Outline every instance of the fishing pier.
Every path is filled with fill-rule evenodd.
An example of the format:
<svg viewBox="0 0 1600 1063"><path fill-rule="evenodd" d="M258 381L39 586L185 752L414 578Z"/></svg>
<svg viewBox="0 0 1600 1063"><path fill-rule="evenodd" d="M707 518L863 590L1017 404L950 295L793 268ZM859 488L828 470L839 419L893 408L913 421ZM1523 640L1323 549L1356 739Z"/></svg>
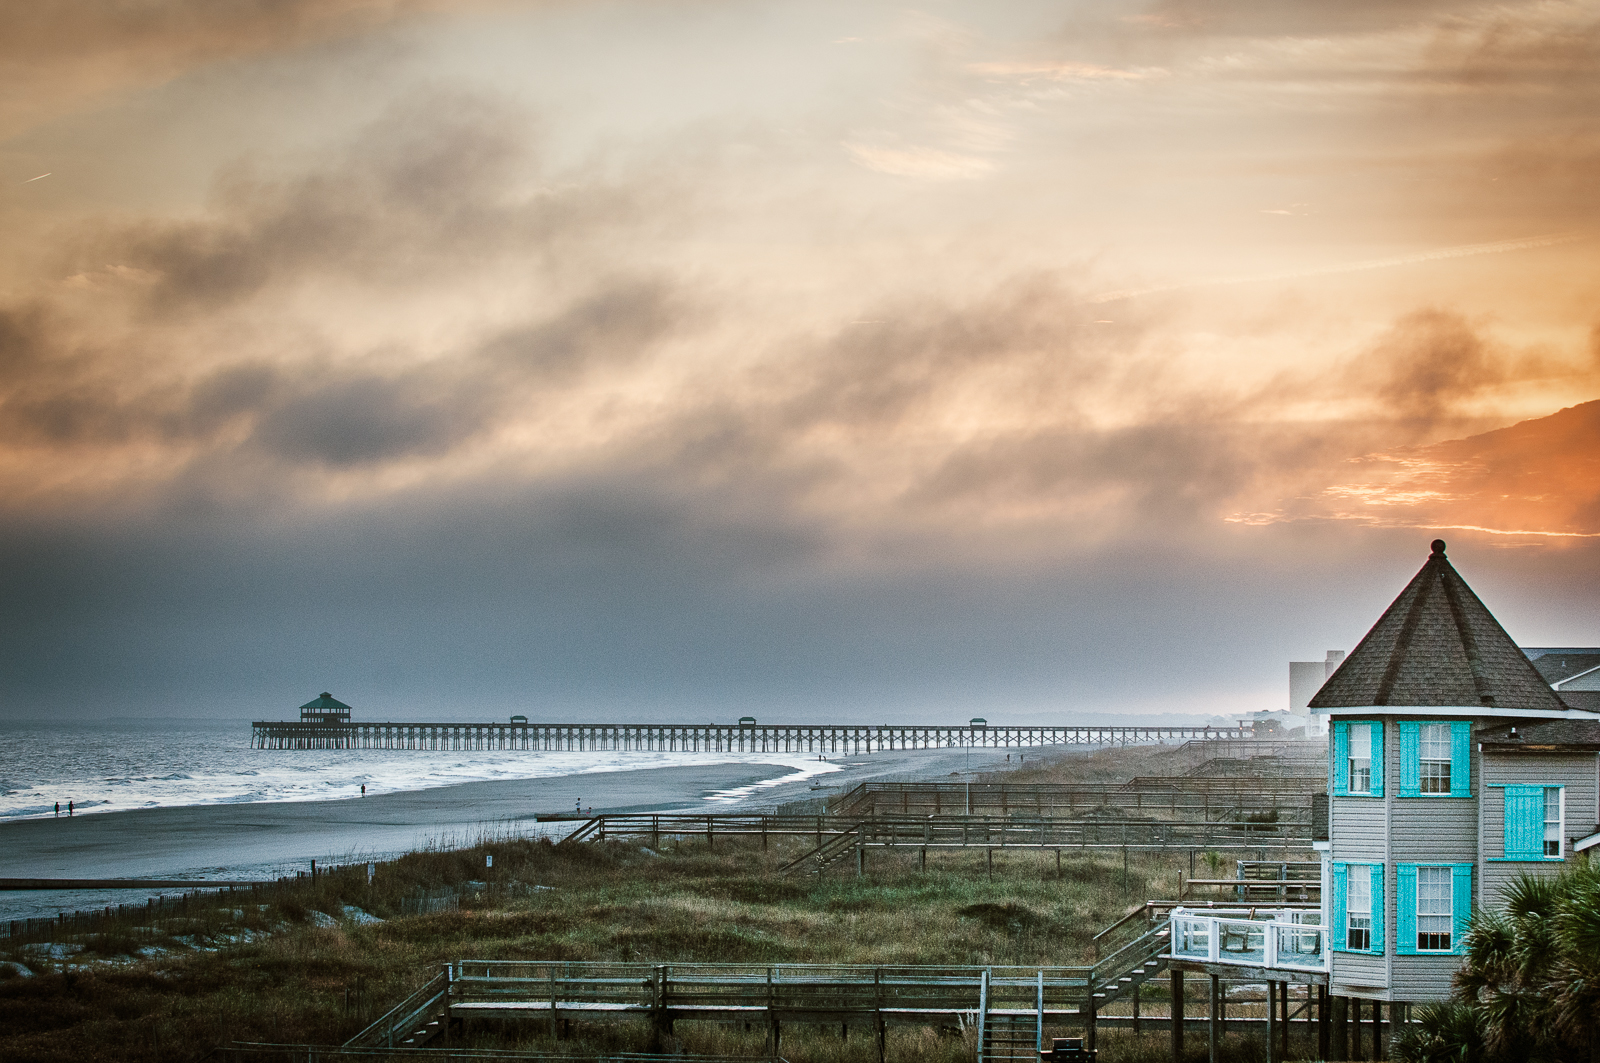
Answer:
<svg viewBox="0 0 1600 1063"><path fill-rule="evenodd" d="M723 724L563 723L498 722L464 723L359 722L306 720L253 723L252 747L275 750L332 749L436 750L441 751L502 750L581 752L618 751L743 753L794 753L852 755L905 750L974 748L1016 750L1057 746L1093 747L1190 740L1241 741L1255 737L1248 727L1089 726L994 726L979 722L962 725L882 725L758 724L753 721Z"/></svg>

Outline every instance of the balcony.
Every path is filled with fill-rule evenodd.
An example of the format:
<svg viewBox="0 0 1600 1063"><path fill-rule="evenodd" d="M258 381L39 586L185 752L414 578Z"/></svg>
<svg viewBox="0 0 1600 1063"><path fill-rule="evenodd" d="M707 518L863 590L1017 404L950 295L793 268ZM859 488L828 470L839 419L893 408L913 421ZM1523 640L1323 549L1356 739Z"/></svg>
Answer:
<svg viewBox="0 0 1600 1063"><path fill-rule="evenodd" d="M1171 915L1171 957L1176 960L1260 969L1264 972L1275 971L1325 974L1328 970L1327 929L1317 924L1321 917L1318 912L1286 910L1250 912L1237 915L1190 913L1179 907Z"/></svg>

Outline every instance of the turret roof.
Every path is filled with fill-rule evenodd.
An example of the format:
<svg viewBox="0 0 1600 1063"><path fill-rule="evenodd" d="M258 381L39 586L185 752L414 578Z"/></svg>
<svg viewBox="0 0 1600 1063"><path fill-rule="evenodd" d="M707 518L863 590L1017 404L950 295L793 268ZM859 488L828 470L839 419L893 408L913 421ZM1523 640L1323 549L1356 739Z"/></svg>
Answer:
<svg viewBox="0 0 1600 1063"><path fill-rule="evenodd" d="M1565 712L1565 705L1446 558L1444 541L1435 539L1427 562L1309 703L1313 709L1379 706L1449 706L1480 707L1489 715L1501 709Z"/></svg>
<svg viewBox="0 0 1600 1063"><path fill-rule="evenodd" d="M351 707L332 697L330 693L324 691L318 698L301 706L301 710L312 710L351 711Z"/></svg>

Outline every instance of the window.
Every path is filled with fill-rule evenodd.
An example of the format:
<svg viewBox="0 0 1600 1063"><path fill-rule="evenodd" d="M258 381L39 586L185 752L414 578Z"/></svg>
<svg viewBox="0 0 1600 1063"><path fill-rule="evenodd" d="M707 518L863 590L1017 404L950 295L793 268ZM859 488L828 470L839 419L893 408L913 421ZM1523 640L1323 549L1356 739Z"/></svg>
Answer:
<svg viewBox="0 0 1600 1063"><path fill-rule="evenodd" d="M1560 858L1562 854L1562 844L1561 787L1545 787L1543 794L1543 842L1543 856Z"/></svg>
<svg viewBox="0 0 1600 1063"><path fill-rule="evenodd" d="M1563 858L1564 808L1564 788L1560 786L1506 785L1504 789L1504 841L1503 856L1494 859L1522 861L1559 860Z"/></svg>
<svg viewBox="0 0 1600 1063"><path fill-rule="evenodd" d="M1384 725L1380 721L1340 721L1332 723L1331 759L1332 791L1334 796L1384 797Z"/></svg>
<svg viewBox="0 0 1600 1063"><path fill-rule="evenodd" d="M1421 725L1419 739L1419 789L1421 793L1434 794L1447 794L1451 792L1451 743L1450 725L1446 723L1432 723Z"/></svg>
<svg viewBox="0 0 1600 1063"><path fill-rule="evenodd" d="M1452 869L1448 867L1419 867L1417 871L1417 909L1416 932L1418 951L1449 951L1452 946L1453 911L1452 906Z"/></svg>
<svg viewBox="0 0 1600 1063"><path fill-rule="evenodd" d="M1473 864L1444 865L1396 864L1396 953L1406 955L1429 953L1460 953L1473 903Z"/></svg>
<svg viewBox="0 0 1600 1063"><path fill-rule="evenodd" d="M1400 747L1400 797L1471 797L1472 724L1465 720L1443 722L1402 719L1398 724Z"/></svg>
<svg viewBox="0 0 1600 1063"><path fill-rule="evenodd" d="M1329 866L1332 876L1332 905L1329 922L1333 948L1340 951L1382 955L1385 951L1384 924L1384 864L1332 862Z"/></svg>
<svg viewBox="0 0 1600 1063"><path fill-rule="evenodd" d="M1353 794L1369 794L1371 790L1371 764L1372 748L1371 725L1356 725L1351 728L1349 736L1349 754L1348 759L1349 775L1348 791Z"/></svg>
<svg viewBox="0 0 1600 1063"><path fill-rule="evenodd" d="M1346 897L1346 948L1352 951L1369 951L1371 946L1371 902L1370 879L1358 873L1349 879Z"/></svg>

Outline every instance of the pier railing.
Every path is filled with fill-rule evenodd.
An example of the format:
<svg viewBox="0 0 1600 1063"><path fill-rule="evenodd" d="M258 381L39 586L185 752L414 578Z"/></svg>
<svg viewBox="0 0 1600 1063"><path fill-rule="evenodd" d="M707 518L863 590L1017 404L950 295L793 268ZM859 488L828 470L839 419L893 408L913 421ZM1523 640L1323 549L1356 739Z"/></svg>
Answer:
<svg viewBox="0 0 1600 1063"><path fill-rule="evenodd" d="M903 725L515 723L258 721L253 724L252 746L263 749L349 749L604 751L792 753L851 755L888 751L961 748L1015 750L1054 746L1092 747L1190 740L1249 740L1249 729L1204 727Z"/></svg>

